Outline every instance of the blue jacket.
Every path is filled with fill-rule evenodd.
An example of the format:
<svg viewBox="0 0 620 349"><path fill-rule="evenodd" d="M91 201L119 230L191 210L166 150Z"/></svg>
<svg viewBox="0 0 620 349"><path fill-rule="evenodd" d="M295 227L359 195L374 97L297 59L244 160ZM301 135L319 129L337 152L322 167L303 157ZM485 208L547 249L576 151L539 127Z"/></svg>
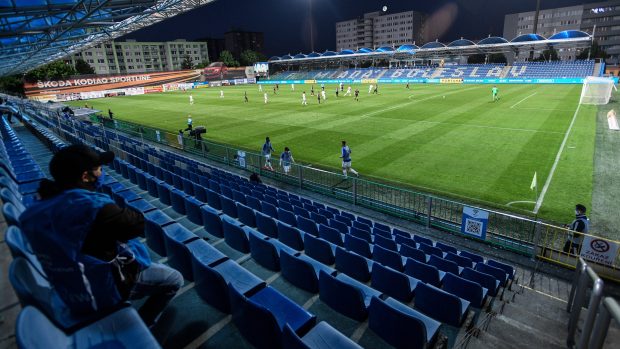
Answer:
<svg viewBox="0 0 620 349"><path fill-rule="evenodd" d="M60 297L75 314L86 314L111 307L123 300L117 288L113 272L114 264L82 253L83 244L90 231L100 209L105 205L115 203L108 195L81 189L71 189L51 198L36 203L24 211L20 217L22 230L43 267L50 282ZM127 242L127 246L134 254L138 263L144 267L151 264L145 247L138 240L134 239Z"/></svg>

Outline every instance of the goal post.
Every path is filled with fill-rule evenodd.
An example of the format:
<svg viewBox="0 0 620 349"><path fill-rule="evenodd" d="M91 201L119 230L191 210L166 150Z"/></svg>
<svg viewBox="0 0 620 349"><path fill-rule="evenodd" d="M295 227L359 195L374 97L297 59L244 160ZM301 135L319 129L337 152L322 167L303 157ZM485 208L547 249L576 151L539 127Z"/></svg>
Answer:
<svg viewBox="0 0 620 349"><path fill-rule="evenodd" d="M612 94L612 90L616 88L613 79L609 78L588 76L584 80L580 100L580 104L603 105L608 104Z"/></svg>

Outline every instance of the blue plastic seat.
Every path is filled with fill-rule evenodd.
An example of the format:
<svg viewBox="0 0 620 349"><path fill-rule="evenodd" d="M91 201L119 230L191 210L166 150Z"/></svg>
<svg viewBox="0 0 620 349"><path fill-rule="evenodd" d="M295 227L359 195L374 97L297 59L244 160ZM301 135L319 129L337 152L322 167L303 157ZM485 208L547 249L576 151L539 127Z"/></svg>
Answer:
<svg viewBox="0 0 620 349"><path fill-rule="evenodd" d="M496 296L500 286L500 281L493 276L482 272L476 271L470 268L464 268L460 276L463 278L477 283L488 290L488 294L493 297Z"/></svg>
<svg viewBox="0 0 620 349"><path fill-rule="evenodd" d="M335 250L335 246L324 240L313 236L309 234L305 234L304 237L305 254L314 259L326 265L333 265L335 261L334 250Z"/></svg>
<svg viewBox="0 0 620 349"><path fill-rule="evenodd" d="M341 234L345 234L345 235L349 234L349 227L345 224L341 222L334 219L329 219L328 222L330 227L335 229L339 231Z"/></svg>
<svg viewBox="0 0 620 349"><path fill-rule="evenodd" d="M362 349L362 347L357 344L324 321L322 321L314 327L302 337L300 338L294 330L287 324L282 335L283 348L288 349Z"/></svg>
<svg viewBox="0 0 620 349"><path fill-rule="evenodd" d="M310 218L310 213L305 209L303 207L292 205L293 211L297 216L301 216L305 218Z"/></svg>
<svg viewBox="0 0 620 349"><path fill-rule="evenodd" d="M456 248L452 246L445 244L441 242L437 242L435 245L435 247L437 247L441 249L444 253L448 253L449 252L455 254L457 254L458 253Z"/></svg>
<svg viewBox="0 0 620 349"><path fill-rule="evenodd" d="M392 231L393 235L399 235L404 237L413 239L413 237L410 233L397 228L393 228Z"/></svg>
<svg viewBox="0 0 620 349"><path fill-rule="evenodd" d="M470 302L453 295L431 285L420 283L416 289L415 308L434 319L455 327L460 327L469 306Z"/></svg>
<svg viewBox="0 0 620 349"><path fill-rule="evenodd" d="M193 197L186 197L184 201L185 209L185 213L190 221L194 223L199 225L203 225L202 215L200 207L205 205L200 201Z"/></svg>
<svg viewBox="0 0 620 349"><path fill-rule="evenodd" d="M405 257L411 258L422 263L427 263L428 259L426 254L423 251L413 247L408 246L408 245L403 244L401 245L400 246L400 251L399 251L402 256Z"/></svg>
<svg viewBox="0 0 620 349"><path fill-rule="evenodd" d="M279 251L270 239L270 238L255 231L249 231L249 245L252 258L259 264L264 267L271 270L276 271L280 271L280 260Z"/></svg>
<svg viewBox="0 0 620 349"><path fill-rule="evenodd" d="M346 250L356 253L367 258L372 258L372 253L370 248L370 244L366 241L348 234L345 237L344 246Z"/></svg>
<svg viewBox="0 0 620 349"><path fill-rule="evenodd" d="M510 266L510 265L493 260L489 259L487 262L487 265L504 270L508 275L509 279L514 279L515 274L515 270L514 267Z"/></svg>
<svg viewBox="0 0 620 349"><path fill-rule="evenodd" d="M194 187L193 189L194 193L194 197L198 200L204 203L208 202L207 192L207 188L199 184L195 183L194 182Z"/></svg>
<svg viewBox="0 0 620 349"><path fill-rule="evenodd" d="M145 200L140 198L140 199L132 201L127 203L127 208L133 209L133 210L137 212L141 212L143 214L156 210L157 210L157 208L149 202Z"/></svg>
<svg viewBox="0 0 620 349"><path fill-rule="evenodd" d="M278 218L277 207L269 202L263 201L261 203L261 209L260 211L265 214L274 218Z"/></svg>
<svg viewBox="0 0 620 349"><path fill-rule="evenodd" d="M445 259L456 263L459 267L468 268L473 268L473 261L470 259L466 257L462 256L449 252L446 255Z"/></svg>
<svg viewBox="0 0 620 349"><path fill-rule="evenodd" d="M319 234L317 224L312 220L298 215L297 218L297 224L296 226L301 230L308 234L319 237Z"/></svg>
<svg viewBox="0 0 620 349"><path fill-rule="evenodd" d="M298 251L304 250L304 243L302 233L296 228L280 222L277 222L277 227L279 240L283 243L292 248Z"/></svg>
<svg viewBox="0 0 620 349"><path fill-rule="evenodd" d="M121 207L125 207L128 202L134 201L140 199L140 197L131 190L129 189L125 189L123 190L117 191L112 193L112 196L117 205Z"/></svg>
<svg viewBox="0 0 620 349"><path fill-rule="evenodd" d="M233 198L234 201L239 202L243 204L246 204L246 195L241 192L236 190L232 190Z"/></svg>
<svg viewBox="0 0 620 349"><path fill-rule="evenodd" d="M318 208L318 213L323 216L327 218L329 222L329 220L333 219L334 215L333 213L327 210L322 208Z"/></svg>
<svg viewBox="0 0 620 349"><path fill-rule="evenodd" d="M261 211L262 209L261 205L261 201L253 196L247 195L246 198L246 206L251 208L257 211Z"/></svg>
<svg viewBox="0 0 620 349"><path fill-rule="evenodd" d="M435 286L440 287L443 278L446 272L441 271L434 266L415 260L416 259L407 258L404 272L408 275L417 279L421 281Z"/></svg>
<svg viewBox="0 0 620 349"><path fill-rule="evenodd" d="M278 205L278 201L277 197L270 195L266 194L268 195L265 195L263 201L266 202L267 202L277 207Z"/></svg>
<svg viewBox="0 0 620 349"><path fill-rule="evenodd" d="M5 218L7 223L9 226L13 225L18 227L20 226L19 217L21 215L22 211L21 211L14 205L9 202L7 202L2 204L2 212Z"/></svg>
<svg viewBox="0 0 620 349"><path fill-rule="evenodd" d="M470 302L472 306L478 308L482 307L484 301L488 292L488 290L477 283L460 277L451 273L447 273L443 279L443 290Z"/></svg>
<svg viewBox="0 0 620 349"><path fill-rule="evenodd" d="M259 212L256 212L256 226L258 230L263 234L270 237L274 238L278 238L278 228L275 220L271 217Z"/></svg>
<svg viewBox="0 0 620 349"><path fill-rule="evenodd" d="M321 273L334 274L336 271L305 255L295 254L290 251L282 250L280 255L282 274L284 278L296 286L309 292L314 293L319 292L319 274Z"/></svg>
<svg viewBox="0 0 620 349"><path fill-rule="evenodd" d="M163 228L170 224L174 223L174 220L160 210L156 210L145 214L145 234L147 241L147 245L155 252L161 256L165 256L167 254L164 241L164 233Z"/></svg>
<svg viewBox="0 0 620 349"><path fill-rule="evenodd" d="M446 272L450 272L456 275L460 275L460 269L458 265L454 262L435 256L436 255L431 255L429 259L428 264L436 267L440 270Z"/></svg>
<svg viewBox="0 0 620 349"><path fill-rule="evenodd" d="M425 243L418 243L419 247L419 249L423 251L425 254L430 255L434 255L440 258L443 258L443 251L440 249L436 247L429 245Z"/></svg>
<svg viewBox="0 0 620 349"><path fill-rule="evenodd" d="M195 276L195 286L197 294L205 301L223 312L230 313L231 311L229 295L229 284L243 294L247 293L265 286L265 282L251 273L234 261L227 259L222 262L209 264L201 260L198 255L193 255L193 269Z"/></svg>
<svg viewBox="0 0 620 349"><path fill-rule="evenodd" d="M186 178L182 178L182 189L187 195L194 196L194 185L192 181Z"/></svg>
<svg viewBox="0 0 620 349"><path fill-rule="evenodd" d="M356 219L356 221L366 225L372 228L374 225L373 221L369 219L359 216L357 216Z"/></svg>
<svg viewBox="0 0 620 349"><path fill-rule="evenodd" d="M373 266L371 276L371 284L373 288L403 302L408 303L413 299L413 296L419 282L418 280L393 269L382 265L376 262Z"/></svg>
<svg viewBox="0 0 620 349"><path fill-rule="evenodd" d="M211 189L207 189L207 201L208 205L217 210L221 210L222 209L221 202L221 194L220 194L215 191Z"/></svg>
<svg viewBox="0 0 620 349"><path fill-rule="evenodd" d="M94 348L161 348L134 308L130 307L123 308L95 322L88 325L69 335L57 327L42 313L34 307L28 306L21 311L16 321L16 340L19 348L48 348L52 345L56 348L73 348L77 349Z"/></svg>
<svg viewBox="0 0 620 349"><path fill-rule="evenodd" d="M334 219L343 223L350 227L351 227L352 223L352 221L351 219L340 214L336 215L334 215Z"/></svg>
<svg viewBox="0 0 620 349"><path fill-rule="evenodd" d="M474 270L494 276L500 283L501 286L505 286L507 283L508 279L508 275L503 269L497 268L487 264L481 263L477 263L474 269Z"/></svg>
<svg viewBox="0 0 620 349"><path fill-rule="evenodd" d="M238 218L238 214L237 209L236 202L229 198L221 195L220 200L221 206L222 208L222 212L229 216L233 218Z"/></svg>
<svg viewBox="0 0 620 349"><path fill-rule="evenodd" d="M353 227L350 228L350 233L351 235L365 240L370 243L372 243L372 236L370 232Z"/></svg>
<svg viewBox="0 0 620 349"><path fill-rule="evenodd" d="M352 221L352 227L355 228L366 231L370 233L372 232L371 226L356 220L354 221Z"/></svg>
<svg viewBox="0 0 620 349"><path fill-rule="evenodd" d="M401 235L395 234L393 236L396 243L402 246L403 245L409 246L409 247L418 249L417 248L418 244L410 237L406 237Z"/></svg>
<svg viewBox="0 0 620 349"><path fill-rule="evenodd" d="M147 189L148 193L152 196L158 198L159 196L159 190L158 192L159 185L163 184L163 181L155 177L150 177L146 179Z"/></svg>
<svg viewBox="0 0 620 349"><path fill-rule="evenodd" d="M352 252L347 251L337 246L335 253L335 265L337 270L348 275L357 280L363 282L368 282L371 276L370 273L372 262L364 257Z"/></svg>
<svg viewBox="0 0 620 349"><path fill-rule="evenodd" d="M239 292L233 287L229 287L233 321L243 336L258 349L269 348L281 348L281 337L284 326L288 324L294 332L300 331L311 328L316 323L316 317L308 312L274 289L268 286L252 294L244 295Z"/></svg>
<svg viewBox="0 0 620 349"><path fill-rule="evenodd" d="M397 252L389 250L377 245L375 245L373 249L373 261L401 272L403 271L403 261L401 255Z"/></svg>
<svg viewBox="0 0 620 349"><path fill-rule="evenodd" d="M225 216L222 219L222 224L223 228L224 238L227 244L234 249L243 253L250 253L248 231L242 228L241 224L229 217Z"/></svg>
<svg viewBox="0 0 620 349"><path fill-rule="evenodd" d="M204 228L208 233L217 237L224 237L223 228L221 218L221 213L207 205L200 206L201 215Z"/></svg>
<svg viewBox="0 0 620 349"><path fill-rule="evenodd" d="M277 219L278 219L283 222L292 226L296 226L297 225L296 216L293 212L280 208L278 208L277 211Z"/></svg>
<svg viewBox="0 0 620 349"><path fill-rule="evenodd" d="M381 293L354 279L340 272L336 277L325 272L320 272L319 281L319 291L321 300L333 309L346 316L358 321L364 321L368 316L368 309L372 296L380 297Z"/></svg>
<svg viewBox="0 0 620 349"><path fill-rule="evenodd" d="M376 226L372 228L372 235L384 237L395 241L394 238L394 236L388 231L384 229L377 226Z"/></svg>
<svg viewBox="0 0 620 349"><path fill-rule="evenodd" d="M310 219L314 221L315 223L320 224L328 225L328 220L325 216L321 215L318 213L314 212L310 212Z"/></svg>
<svg viewBox="0 0 620 349"><path fill-rule="evenodd" d="M396 242L390 238L387 238L379 235L375 235L374 238L374 244L382 247L389 250L394 251L398 251L398 248Z"/></svg>
<svg viewBox="0 0 620 349"><path fill-rule="evenodd" d="M384 341L397 348L406 348L425 349L430 347L435 340L440 328L441 323L434 320L398 301L388 297L385 301L377 297L373 297L370 304L369 311L369 328L381 337Z"/></svg>
<svg viewBox="0 0 620 349"><path fill-rule="evenodd" d="M166 205L171 205L171 199L170 192L175 188L170 185L170 184L163 182L159 182L161 183L157 183L157 197L159 198L160 202Z"/></svg>
<svg viewBox="0 0 620 349"><path fill-rule="evenodd" d="M374 229L380 229L387 232L391 234L391 228L387 225L381 223L375 222L374 223Z"/></svg>
<svg viewBox="0 0 620 349"><path fill-rule="evenodd" d="M182 225L177 223L173 223L163 227L164 239L169 265L183 274L184 279L193 280L193 276L191 264L191 258L189 250L186 245L190 242L200 238Z"/></svg>
<svg viewBox="0 0 620 349"><path fill-rule="evenodd" d="M413 237L414 241L420 244L422 243L426 244L430 246L434 246L433 242L431 239L423 237L418 235L414 235Z"/></svg>
<svg viewBox="0 0 620 349"><path fill-rule="evenodd" d="M281 209L291 212L293 212L293 205L288 202L288 201L278 199L278 204L277 206Z"/></svg>
<svg viewBox="0 0 620 349"><path fill-rule="evenodd" d="M335 245L343 247L344 243L342 235L338 232L338 230L331 228L328 226L324 224L319 224L319 228L318 229L319 233L319 237Z"/></svg>
<svg viewBox="0 0 620 349"><path fill-rule="evenodd" d="M482 256L466 251L463 250L459 252L460 257L461 256L466 257L472 260L473 262L478 263L484 263L484 259Z"/></svg>
<svg viewBox="0 0 620 349"><path fill-rule="evenodd" d="M238 218L240 222L248 226L252 227L256 227L256 224L255 211L251 208L242 204L238 203L237 204L237 208Z"/></svg>

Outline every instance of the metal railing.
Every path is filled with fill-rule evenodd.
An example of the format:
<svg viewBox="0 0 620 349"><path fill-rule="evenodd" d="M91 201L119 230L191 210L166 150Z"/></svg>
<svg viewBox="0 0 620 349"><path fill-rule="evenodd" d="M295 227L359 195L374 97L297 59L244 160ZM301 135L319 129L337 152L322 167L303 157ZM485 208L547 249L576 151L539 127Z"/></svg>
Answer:
<svg viewBox="0 0 620 349"><path fill-rule="evenodd" d="M588 348L593 349L598 349L602 348L605 341L612 317L615 319L616 323L620 325L620 307L615 299L608 297L601 302L601 309L596 321L588 344Z"/></svg>
<svg viewBox="0 0 620 349"><path fill-rule="evenodd" d="M235 147L206 140L198 140L184 136L179 140L179 134L120 120L102 119L93 121L96 129L108 139L107 134L120 132L131 137L140 142L148 141L173 148L250 172L256 172L267 178L332 197L360 206L412 221L435 229L461 235L461 223L464 207L472 205L387 184L360 178L346 177L339 173L293 163L290 172L286 174L279 170L272 171L265 169L265 158L258 153L246 148ZM571 232L565 228L509 213L483 208L489 213L485 243L511 250L524 255L554 263L570 268L577 267L579 254L564 253L563 246ZM19 105L20 110L38 118L40 122L69 134L76 134L76 120L62 118L54 109L43 103L16 99L12 101ZM598 274L607 279L620 282L620 256L616 256L606 263L592 263ZM620 242L588 234L613 246ZM464 237L472 238L469 234ZM273 159L274 165L278 161Z"/></svg>

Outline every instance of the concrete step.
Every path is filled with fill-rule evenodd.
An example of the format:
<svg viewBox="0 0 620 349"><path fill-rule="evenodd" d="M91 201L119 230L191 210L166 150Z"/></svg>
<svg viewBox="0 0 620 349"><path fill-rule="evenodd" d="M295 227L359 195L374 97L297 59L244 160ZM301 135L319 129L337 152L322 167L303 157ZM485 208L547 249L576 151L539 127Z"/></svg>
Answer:
<svg viewBox="0 0 620 349"><path fill-rule="evenodd" d="M488 332L483 332L477 337L471 337L467 346L467 349L488 349L492 348L511 349L520 349L521 347L513 343L509 343L496 337Z"/></svg>
<svg viewBox="0 0 620 349"><path fill-rule="evenodd" d="M512 303L506 303L503 309L502 315L525 325L534 327L538 330L561 340L567 336L568 315L562 322L544 317L544 314L534 313L525 308L521 307L520 305L516 305Z"/></svg>
<svg viewBox="0 0 620 349"><path fill-rule="evenodd" d="M535 348L556 349L565 348L564 339L558 337L553 333L547 333L540 329L533 319L531 326L503 315L498 315L491 320L487 332L501 341L508 343L512 346L522 348Z"/></svg>
<svg viewBox="0 0 620 349"><path fill-rule="evenodd" d="M567 303L554 297L552 297L536 291L525 289L523 294L516 294L513 302L512 297L508 298L510 303L532 313L553 321L568 323L568 318L569 314L566 310Z"/></svg>

